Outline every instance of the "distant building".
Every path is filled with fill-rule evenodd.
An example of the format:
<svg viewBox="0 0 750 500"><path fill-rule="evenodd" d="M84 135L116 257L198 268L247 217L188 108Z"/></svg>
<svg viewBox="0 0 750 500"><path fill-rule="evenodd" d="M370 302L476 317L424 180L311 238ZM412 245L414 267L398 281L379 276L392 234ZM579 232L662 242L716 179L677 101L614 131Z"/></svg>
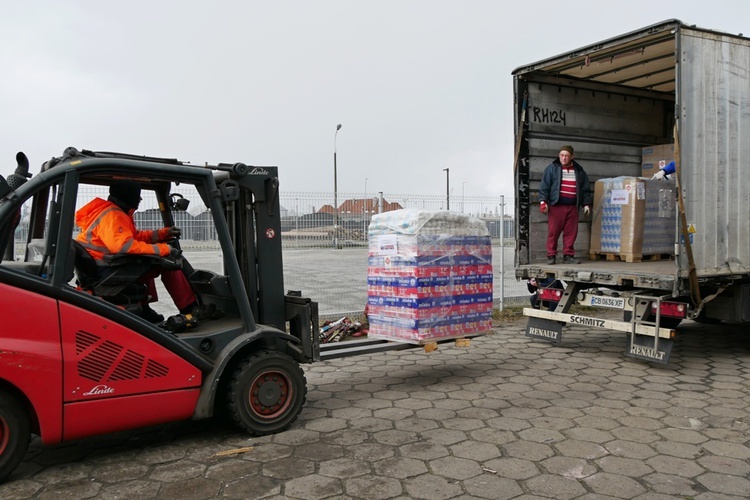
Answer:
<svg viewBox="0 0 750 500"><path fill-rule="evenodd" d="M379 200L375 198L357 198L346 200L339 205L339 215L343 217L348 217L365 216L369 217L378 213L378 208ZM398 210L403 208L398 202L388 202L383 199L383 212ZM329 204L321 207L318 212L334 214L334 210L333 206Z"/></svg>

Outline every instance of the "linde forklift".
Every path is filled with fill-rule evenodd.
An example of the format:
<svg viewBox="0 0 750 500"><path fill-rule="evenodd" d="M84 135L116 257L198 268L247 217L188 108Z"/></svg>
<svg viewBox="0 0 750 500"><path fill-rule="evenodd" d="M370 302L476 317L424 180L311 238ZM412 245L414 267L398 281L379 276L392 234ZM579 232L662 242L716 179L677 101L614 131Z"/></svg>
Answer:
<svg viewBox="0 0 750 500"><path fill-rule="evenodd" d="M23 460L32 434L39 435L43 445L181 420L208 418L225 411L238 426L254 436L284 431L297 419L306 399L306 379L300 364L349 355L414 347L410 344L376 341L326 347L319 346L317 303L296 292L284 292L278 175L276 167L255 167L240 163L197 166L177 160L66 148L63 155L45 162L40 173L30 176L27 157L19 152L16 172L0 182L0 312L5 319L0 338L0 482ZM110 259L107 277L97 277L87 253L75 244L75 210L83 186L105 188L118 179L134 180L156 197L162 227L175 226L175 215L186 206L178 189L193 185L207 209L222 251L223 273L193 268L184 257L120 256ZM182 269L201 302L216 312L212 319L195 322L194 318L178 316L162 324L151 324L136 313L144 291L137 280L152 268ZM169 243L179 249L179 239Z"/></svg>

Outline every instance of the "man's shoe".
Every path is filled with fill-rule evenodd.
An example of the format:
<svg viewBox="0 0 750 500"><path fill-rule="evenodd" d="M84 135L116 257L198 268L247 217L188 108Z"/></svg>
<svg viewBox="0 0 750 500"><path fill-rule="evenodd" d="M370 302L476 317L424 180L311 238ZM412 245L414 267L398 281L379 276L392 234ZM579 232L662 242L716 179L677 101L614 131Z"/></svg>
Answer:
<svg viewBox="0 0 750 500"><path fill-rule="evenodd" d="M142 308L140 316L147 321L151 323L156 323L154 324L160 323L164 321L164 316L158 313L152 309L147 305Z"/></svg>
<svg viewBox="0 0 750 500"><path fill-rule="evenodd" d="M566 264L580 264L580 261L573 256L567 255L565 255L563 259L563 263Z"/></svg>
<svg viewBox="0 0 750 500"><path fill-rule="evenodd" d="M556 257L555 256L551 256L547 258L547 264L550 265L554 265L556 261Z"/></svg>

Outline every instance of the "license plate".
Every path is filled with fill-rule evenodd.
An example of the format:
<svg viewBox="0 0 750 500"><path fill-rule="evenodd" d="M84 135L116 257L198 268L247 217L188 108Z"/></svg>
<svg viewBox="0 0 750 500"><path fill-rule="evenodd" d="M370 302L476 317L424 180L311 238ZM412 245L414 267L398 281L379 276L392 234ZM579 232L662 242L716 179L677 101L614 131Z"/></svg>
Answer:
<svg viewBox="0 0 750 500"><path fill-rule="evenodd" d="M593 295L589 297L588 304L593 307L600 307L616 309L624 309L625 305L625 299L617 297L601 296Z"/></svg>

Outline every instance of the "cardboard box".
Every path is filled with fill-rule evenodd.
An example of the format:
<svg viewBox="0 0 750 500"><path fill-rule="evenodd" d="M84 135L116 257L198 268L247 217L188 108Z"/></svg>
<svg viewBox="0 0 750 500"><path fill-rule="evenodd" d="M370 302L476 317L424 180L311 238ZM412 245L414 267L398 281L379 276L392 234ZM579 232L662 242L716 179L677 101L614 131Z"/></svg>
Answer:
<svg viewBox="0 0 750 500"><path fill-rule="evenodd" d="M675 229L676 189L674 181L644 179L635 177L619 177L599 180L595 183L590 252L593 258L603 255L616 255L629 262L637 261L646 255L674 254Z"/></svg>
<svg viewBox="0 0 750 500"><path fill-rule="evenodd" d="M663 145L649 146L642 148L642 171L641 176L649 179L659 170L668 164L669 162L674 161L674 144L665 144Z"/></svg>

